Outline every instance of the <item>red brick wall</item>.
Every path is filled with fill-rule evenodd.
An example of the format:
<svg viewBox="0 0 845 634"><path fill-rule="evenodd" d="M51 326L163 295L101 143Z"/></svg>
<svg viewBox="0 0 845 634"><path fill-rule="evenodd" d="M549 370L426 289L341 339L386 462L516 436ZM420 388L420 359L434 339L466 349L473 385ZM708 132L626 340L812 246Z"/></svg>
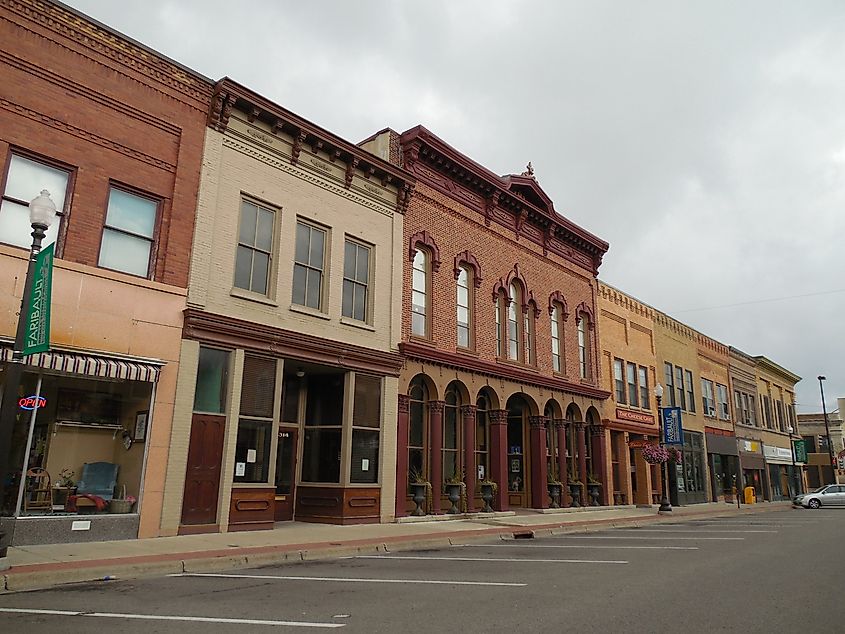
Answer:
<svg viewBox="0 0 845 634"><path fill-rule="evenodd" d="M110 180L161 199L156 257L152 278L167 284L186 288L206 119L212 84L64 8L45 2L1 0L0 7L0 151L0 178L5 179L11 148L58 161L72 169L72 191L65 208L68 213L58 247L61 258L96 267Z"/></svg>
<svg viewBox="0 0 845 634"><path fill-rule="evenodd" d="M439 248L441 263L439 271L433 274L432 286L431 327L432 342L440 350L456 352L456 284L453 273L455 256L468 249L479 261L483 279L481 287L475 290L475 332L476 352L481 360L496 361L496 338L493 288L500 277L504 282L516 263L542 312L536 322L536 354L538 371L547 375L553 374L550 319L548 308L550 295L557 290L564 295L571 315L564 325L565 376L576 383L579 379L577 336L574 309L584 301L596 315L595 298L596 280L591 272L551 254L544 257L542 247L523 237L517 242L515 231L493 221L485 227L484 216L419 181L405 216L405 225L402 331L403 341L411 340L411 268L408 253L411 237L422 229L429 232ZM593 335L592 359L596 359L597 323ZM599 373L599 364L594 364L595 372ZM596 375L596 386L601 383Z"/></svg>

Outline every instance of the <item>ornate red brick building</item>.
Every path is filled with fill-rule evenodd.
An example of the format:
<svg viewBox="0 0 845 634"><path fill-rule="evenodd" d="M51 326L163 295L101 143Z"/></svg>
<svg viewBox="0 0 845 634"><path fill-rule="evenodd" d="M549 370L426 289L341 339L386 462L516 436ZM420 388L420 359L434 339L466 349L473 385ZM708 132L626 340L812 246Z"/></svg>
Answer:
<svg viewBox="0 0 845 634"><path fill-rule="evenodd" d="M461 153L421 126L400 134L386 129L362 143L368 149L400 163L419 179L406 211L402 343L405 365L400 377L397 452L397 516L415 508L403 483L411 477L428 480L434 493L430 510L436 514L448 508L440 493L448 479L463 480L468 491L467 510L478 510L478 481L491 480L499 485L493 508L525 507L544 508L551 504L546 480L571 481L579 503L607 502L607 492L595 487L591 498L585 485L590 481L604 482L608 457L606 437L599 412L608 392L601 388L596 307L597 272L608 244L555 212L554 204L536 180L530 165L523 174L498 176ZM568 495L557 501L567 504Z"/></svg>

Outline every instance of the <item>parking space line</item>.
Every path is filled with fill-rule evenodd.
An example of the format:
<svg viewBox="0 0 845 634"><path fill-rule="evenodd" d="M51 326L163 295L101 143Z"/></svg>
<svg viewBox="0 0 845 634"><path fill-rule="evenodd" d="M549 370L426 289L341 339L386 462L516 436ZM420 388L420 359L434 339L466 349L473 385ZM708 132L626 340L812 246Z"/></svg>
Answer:
<svg viewBox="0 0 845 634"><path fill-rule="evenodd" d="M458 561L489 562L509 562L532 563L565 563L588 564L627 564L630 562L623 560L597 560L575 559L538 559L504 558L442 557L434 556L415 556L363 555L361 556L355 556L356 559L371 559L414 560Z"/></svg>
<svg viewBox="0 0 845 634"><path fill-rule="evenodd" d="M721 530L699 529L662 529L656 528L652 529L634 528L622 528L614 530L620 532L641 532L664 533L750 533L777 533L780 531L774 530L759 530L733 529Z"/></svg>
<svg viewBox="0 0 845 634"><path fill-rule="evenodd" d="M481 548L494 547L517 548L592 548L615 549L648 549L671 550L698 550L698 547L690 546L649 546L639 545L635 546L629 545L624 546L614 545L561 545L539 544L523 544L519 545L501 544L491 544L487 545L479 544L473 544L455 545L452 547L474 547Z"/></svg>
<svg viewBox="0 0 845 634"><path fill-rule="evenodd" d="M580 536L568 535L552 538L555 539L607 539L630 540L690 540L694 541L701 540L724 540L734 541L745 540L745 537L687 537L665 536L661 537L653 536L623 536L619 535L613 536Z"/></svg>
<svg viewBox="0 0 845 634"><path fill-rule="evenodd" d="M174 621L216 623L238 625L255 625L324 628L335 628L344 627L345 623L326 623L314 622L256 619L247 619L212 617L121 613L94 612L42 609L14 608L6 608L0 607L0 613L64 616L93 617L138 620Z"/></svg>
<svg viewBox="0 0 845 634"><path fill-rule="evenodd" d="M179 573L167 575L173 577L202 577L236 579L254 579L333 582L399 584L448 585L506 587L527 587L527 583L505 582L492 582L476 581L405 579L353 578L345 577L321 577L299 576L230 574L208 573Z"/></svg>

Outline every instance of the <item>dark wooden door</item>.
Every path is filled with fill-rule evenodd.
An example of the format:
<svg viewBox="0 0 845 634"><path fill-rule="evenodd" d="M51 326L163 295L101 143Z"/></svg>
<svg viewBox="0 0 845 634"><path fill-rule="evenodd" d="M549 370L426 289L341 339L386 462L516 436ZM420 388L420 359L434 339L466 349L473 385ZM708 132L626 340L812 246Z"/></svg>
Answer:
<svg viewBox="0 0 845 634"><path fill-rule="evenodd" d="M298 430L294 428L281 427L278 432L278 444L276 464L275 487L275 508L274 517L275 521L289 521L293 519L296 477L296 462Z"/></svg>
<svg viewBox="0 0 845 634"><path fill-rule="evenodd" d="M216 524L217 517L220 477L225 427L225 417L215 415L193 414L191 427L181 521L183 525Z"/></svg>

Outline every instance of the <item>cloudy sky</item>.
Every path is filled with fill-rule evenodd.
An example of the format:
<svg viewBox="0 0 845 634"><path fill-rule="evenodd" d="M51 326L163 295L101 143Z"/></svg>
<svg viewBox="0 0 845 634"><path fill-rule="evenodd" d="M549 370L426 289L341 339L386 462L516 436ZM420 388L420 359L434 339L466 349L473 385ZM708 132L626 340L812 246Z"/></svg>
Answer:
<svg viewBox="0 0 845 634"><path fill-rule="evenodd" d="M845 263L845 4L837 1L629 1L339 0L318 2L257 0L241 5L215 0L70 0L69 4L215 80L226 75L353 142L389 125L401 132L421 122L446 141L497 173L518 173L532 160L539 182L555 202L558 211L611 243L599 277L715 338L753 355L762 354L805 378L796 389L801 413L820 410L818 374L826 375L825 393L830 410L845 392Z"/></svg>

